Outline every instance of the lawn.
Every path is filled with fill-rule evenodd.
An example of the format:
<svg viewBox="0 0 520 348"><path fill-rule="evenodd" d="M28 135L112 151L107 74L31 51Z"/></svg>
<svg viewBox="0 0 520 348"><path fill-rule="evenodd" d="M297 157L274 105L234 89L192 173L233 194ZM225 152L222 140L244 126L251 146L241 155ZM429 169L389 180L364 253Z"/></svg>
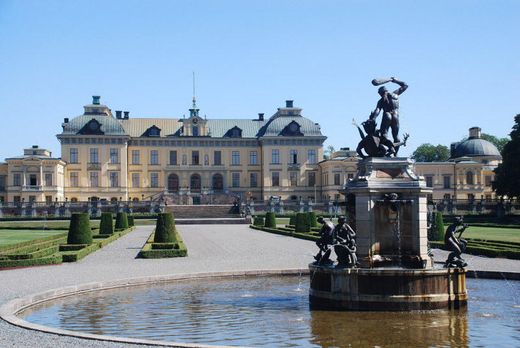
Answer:
<svg viewBox="0 0 520 348"><path fill-rule="evenodd" d="M5 228L18 228L22 229L24 228L33 229L33 228L37 229L39 228L43 229L44 225L48 229L59 229L68 230L70 224L70 220L52 220L46 221L43 220L39 221L0 221L0 229ZM90 220L91 227L95 228L99 228L100 220Z"/></svg>
<svg viewBox="0 0 520 348"><path fill-rule="evenodd" d="M463 238L470 238L488 240L498 241L513 242L520 243L520 228L517 229L513 228L484 227L470 225L463 234Z"/></svg>
<svg viewBox="0 0 520 348"><path fill-rule="evenodd" d="M15 244L32 240L37 239L43 238L60 234L67 233L63 230L12 230L0 229L0 247L3 246Z"/></svg>

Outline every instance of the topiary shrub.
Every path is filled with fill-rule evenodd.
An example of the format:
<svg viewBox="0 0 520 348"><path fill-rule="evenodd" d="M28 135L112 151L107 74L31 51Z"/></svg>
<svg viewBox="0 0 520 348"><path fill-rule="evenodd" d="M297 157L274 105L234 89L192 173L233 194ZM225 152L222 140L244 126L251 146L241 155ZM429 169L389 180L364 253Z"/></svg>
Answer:
<svg viewBox="0 0 520 348"><path fill-rule="evenodd" d="M258 226L264 226L264 217L260 216L255 216L254 218L253 225Z"/></svg>
<svg viewBox="0 0 520 348"><path fill-rule="evenodd" d="M100 225L99 234L103 234L107 235L109 234L113 234L114 230L113 223L113 214L110 212L103 212L101 216L101 220Z"/></svg>
<svg viewBox="0 0 520 348"><path fill-rule="evenodd" d="M265 218L265 227L276 228L276 217L274 212L267 212Z"/></svg>
<svg viewBox="0 0 520 348"><path fill-rule="evenodd" d="M71 217L68 235L67 240L67 244L92 244L92 234L90 224L89 215L86 213L73 213Z"/></svg>
<svg viewBox="0 0 520 348"><path fill-rule="evenodd" d="M128 217L127 213L122 212L118 212L116 216L115 229L126 229L129 227L128 222Z"/></svg>
<svg viewBox="0 0 520 348"><path fill-rule="evenodd" d="M309 224L310 228L318 226L316 213L314 212L308 212L308 214Z"/></svg>
<svg viewBox="0 0 520 348"><path fill-rule="evenodd" d="M294 226L295 226L296 222L296 216L297 215L293 214L291 216L290 214L289 221L289 225Z"/></svg>
<svg viewBox="0 0 520 348"><path fill-rule="evenodd" d="M306 213L297 213L296 217L295 228L295 232L304 232L302 233L310 232L310 228L308 214Z"/></svg>
<svg viewBox="0 0 520 348"><path fill-rule="evenodd" d="M154 243L177 243L176 232L174 217L173 213L159 213L158 215L154 237Z"/></svg>
<svg viewBox="0 0 520 348"><path fill-rule="evenodd" d="M435 215L435 219L434 238L439 241L443 241L444 240L445 230L443 221L443 217L441 212L436 212Z"/></svg>
<svg viewBox="0 0 520 348"><path fill-rule="evenodd" d="M128 215L127 218L128 222L128 226L131 227L135 226L134 217L133 215Z"/></svg>

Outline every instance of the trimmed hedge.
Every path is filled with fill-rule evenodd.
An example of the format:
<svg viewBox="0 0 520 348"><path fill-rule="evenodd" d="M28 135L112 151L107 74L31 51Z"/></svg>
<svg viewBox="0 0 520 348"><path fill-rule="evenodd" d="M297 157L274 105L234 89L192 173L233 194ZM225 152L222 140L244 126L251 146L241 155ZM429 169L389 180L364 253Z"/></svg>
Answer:
<svg viewBox="0 0 520 348"><path fill-rule="evenodd" d="M435 240L439 241L443 241L444 240L445 230L442 213L440 212L436 212L435 215L435 219L434 236Z"/></svg>
<svg viewBox="0 0 520 348"><path fill-rule="evenodd" d="M275 228L276 226L276 216L274 212L267 212L265 216L265 222L264 226L266 227Z"/></svg>
<svg viewBox="0 0 520 348"><path fill-rule="evenodd" d="M492 242L492 243L485 242L478 240L466 239L468 240L468 244L463 254L467 254L484 256L493 257L499 257L513 259L520 259L520 248L513 245L498 245ZM435 241L430 241L430 246L434 248L439 248L445 250L445 246L443 242Z"/></svg>
<svg viewBox="0 0 520 348"><path fill-rule="evenodd" d="M115 228L117 231L117 229L121 230L126 229L129 227L127 213L122 212L118 212L116 216Z"/></svg>
<svg viewBox="0 0 520 348"><path fill-rule="evenodd" d="M101 216L100 228L99 229L99 234L110 235L114 233L113 218L113 214L110 212L103 212Z"/></svg>
<svg viewBox="0 0 520 348"><path fill-rule="evenodd" d="M305 240L316 241L320 239L320 237L316 235L307 233L297 233L290 231L283 230L276 228L259 227L259 226L250 225L250 228L257 230L261 230L262 231L280 235L292 237Z"/></svg>
<svg viewBox="0 0 520 348"><path fill-rule="evenodd" d="M52 254L54 255L38 258L27 259L17 260L0 260L0 268L28 267L32 266L49 265L54 264L58 264L62 263L62 254Z"/></svg>
<svg viewBox="0 0 520 348"><path fill-rule="evenodd" d="M296 214L292 214L294 215L291 215L289 219L289 224L287 225L290 225L295 226L296 222Z"/></svg>
<svg viewBox="0 0 520 348"><path fill-rule="evenodd" d="M176 230L174 230L176 242L174 243L158 243L154 242L155 238L155 232L151 234L144 246L142 248L137 257L142 258L147 258L151 259L158 258L184 257L188 255L187 249L182 239Z"/></svg>
<svg viewBox="0 0 520 348"><path fill-rule="evenodd" d="M257 226L264 226L264 217L262 216L255 216L253 222L254 225Z"/></svg>
<svg viewBox="0 0 520 348"><path fill-rule="evenodd" d="M129 215L127 216L128 222L129 227L131 227L135 226L134 216L133 215Z"/></svg>
<svg viewBox="0 0 520 348"><path fill-rule="evenodd" d="M310 232L310 228L308 214L306 213L299 213L296 215L295 232L299 233L303 233Z"/></svg>
<svg viewBox="0 0 520 348"><path fill-rule="evenodd" d="M312 228L318 227L317 218L317 216L315 212L308 212L309 226Z"/></svg>
<svg viewBox="0 0 520 348"><path fill-rule="evenodd" d="M69 230L67 240L67 244L92 244L92 234L90 224L89 215L86 213L73 213L71 217Z"/></svg>
<svg viewBox="0 0 520 348"><path fill-rule="evenodd" d="M154 237L154 243L173 243L177 242L176 230L175 226L175 222L173 213L160 213L158 215Z"/></svg>

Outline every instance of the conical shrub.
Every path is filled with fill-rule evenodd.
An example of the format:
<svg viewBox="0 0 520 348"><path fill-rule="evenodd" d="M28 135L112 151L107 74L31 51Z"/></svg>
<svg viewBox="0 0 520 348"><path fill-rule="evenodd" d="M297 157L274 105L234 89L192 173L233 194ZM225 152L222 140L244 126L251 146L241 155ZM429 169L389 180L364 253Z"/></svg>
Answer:
<svg viewBox="0 0 520 348"><path fill-rule="evenodd" d="M296 216L297 215L293 214L291 215L290 216L289 221L289 225L294 226L295 226L296 222Z"/></svg>
<svg viewBox="0 0 520 348"><path fill-rule="evenodd" d="M267 212L265 218L265 227L276 228L276 217L274 212Z"/></svg>
<svg viewBox="0 0 520 348"><path fill-rule="evenodd" d="M113 234L114 230L113 221L113 214L110 212L103 212L101 216L101 219L99 233L101 234L110 235L108 234Z"/></svg>
<svg viewBox="0 0 520 348"><path fill-rule="evenodd" d="M127 217L128 221L128 225L129 227L133 227L135 224L134 220L134 216L132 215L128 215Z"/></svg>
<svg viewBox="0 0 520 348"><path fill-rule="evenodd" d="M296 218L295 228L295 232L304 232L302 233L310 232L310 228L308 214L306 213L297 213Z"/></svg>
<svg viewBox="0 0 520 348"><path fill-rule="evenodd" d="M127 213L122 212L118 212L116 216L115 229L126 229L129 227L128 222L128 218Z"/></svg>
<svg viewBox="0 0 520 348"><path fill-rule="evenodd" d="M444 239L445 231L442 213L440 212L436 212L435 215L435 239L438 241L443 241Z"/></svg>
<svg viewBox="0 0 520 348"><path fill-rule="evenodd" d="M92 244L92 234L90 224L89 215L86 213L73 213L71 217L70 223L67 240L67 244Z"/></svg>
<svg viewBox="0 0 520 348"><path fill-rule="evenodd" d="M309 225L312 229L312 227L316 227L318 226L316 213L314 212L308 212Z"/></svg>
<svg viewBox="0 0 520 348"><path fill-rule="evenodd" d="M157 219L154 240L155 243L177 243L176 232L174 217L173 213L159 213Z"/></svg>

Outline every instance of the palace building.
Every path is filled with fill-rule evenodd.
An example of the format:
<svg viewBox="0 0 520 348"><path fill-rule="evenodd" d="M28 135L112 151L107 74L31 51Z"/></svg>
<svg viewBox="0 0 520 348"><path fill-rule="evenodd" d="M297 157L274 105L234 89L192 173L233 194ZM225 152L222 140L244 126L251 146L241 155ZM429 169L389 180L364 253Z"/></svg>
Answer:
<svg viewBox="0 0 520 348"><path fill-rule="evenodd" d="M58 138L61 144L62 159L51 158L49 152L38 148L25 150L24 157L7 160L0 168L0 177L6 190L2 198L6 201L24 200L41 202L58 200L79 201L116 200L131 201L167 198L174 203L194 204L207 203L222 196L262 200L278 195L284 200L314 197L318 176L318 162L323 156L322 150L325 139L318 124L302 115L302 109L294 106L290 99L269 118L260 113L255 119L211 119L201 116L194 100L188 118L132 118L127 111L115 111L115 117L109 107L100 103L100 96L94 96L91 104L84 106L83 114L73 118L65 118Z"/></svg>
<svg viewBox="0 0 520 348"><path fill-rule="evenodd" d="M62 132L56 136L61 144L61 158L54 158L49 151L34 146L24 150L23 156L8 158L0 166L0 202L50 202L125 201L160 200L169 204L207 204L228 203L235 199L264 201L274 196L286 201L312 200L325 202L343 200L338 191L356 174L359 158L355 152L346 148L331 154L330 158L323 160L323 144L326 138L321 132L320 125L302 115L302 109L294 106L290 99L270 117L264 119L264 113L249 119L222 119L201 117L194 98L188 117L176 118L133 118L128 111L115 111L115 117L109 107L100 103L100 96L94 96L92 103L84 106L83 114L76 117L63 119ZM443 162L415 163L415 169L418 174L424 176L428 185L433 188L432 200L453 199L458 200L495 199L490 183L495 179L493 171L502 159L494 145L480 137L480 128L472 127L466 141L452 144L450 160Z"/></svg>

